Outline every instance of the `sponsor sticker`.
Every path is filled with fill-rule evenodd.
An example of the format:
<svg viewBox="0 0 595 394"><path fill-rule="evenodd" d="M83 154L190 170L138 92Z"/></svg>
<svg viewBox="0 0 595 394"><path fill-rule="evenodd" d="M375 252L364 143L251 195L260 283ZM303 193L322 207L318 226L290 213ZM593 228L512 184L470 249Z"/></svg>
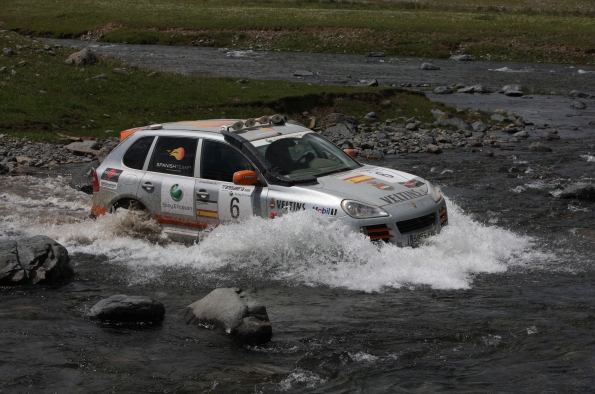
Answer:
<svg viewBox="0 0 595 394"><path fill-rule="evenodd" d="M197 208L196 211L196 213L197 217L201 218L212 219L218 219L218 213L217 211L202 209Z"/></svg>
<svg viewBox="0 0 595 394"><path fill-rule="evenodd" d="M238 220L245 220L253 216L252 201L252 197L255 187L253 186L240 186L232 184L221 184L219 192L218 207L218 218L223 221Z"/></svg>
<svg viewBox="0 0 595 394"><path fill-rule="evenodd" d="M298 211L305 210L305 203L301 203L290 201L277 200L276 202L276 206L277 210L285 209L289 211Z"/></svg>
<svg viewBox="0 0 595 394"><path fill-rule="evenodd" d="M392 204L401 202L413 199L425 195L422 192L414 190L410 190L391 194L380 198L384 203L388 204Z"/></svg>
<svg viewBox="0 0 595 394"><path fill-rule="evenodd" d="M193 216L194 210L193 192L194 192L194 179L178 178L173 177L171 178L164 178L161 188L161 209L162 213L168 213L172 214Z"/></svg>
<svg viewBox="0 0 595 394"><path fill-rule="evenodd" d="M372 177L367 175L359 174L357 175L352 176L345 178L342 179L345 181L350 182L354 184L357 184L365 182L374 180L375 178Z"/></svg>
<svg viewBox="0 0 595 394"><path fill-rule="evenodd" d="M403 185L409 188L415 188L420 187L424 185L424 183L419 180L418 180L413 179L406 182L399 182L399 184Z"/></svg>
<svg viewBox="0 0 595 394"><path fill-rule="evenodd" d="M312 208L321 214L326 215L336 216L337 212L337 209L322 207L315 206Z"/></svg>
<svg viewBox="0 0 595 394"><path fill-rule="evenodd" d="M388 184L380 182L372 181L370 181L369 184L379 189L386 191L393 191L394 189L394 187Z"/></svg>
<svg viewBox="0 0 595 394"><path fill-rule="evenodd" d="M397 172L393 170L385 168L379 167L372 167L374 168L362 169L358 169L358 172L362 173L367 174L375 178L386 182L395 183L405 179Z"/></svg>
<svg viewBox="0 0 595 394"><path fill-rule="evenodd" d="M101 188L103 188L113 190L117 189L117 183L103 180L101 180L100 183L99 182Z"/></svg>
<svg viewBox="0 0 595 394"><path fill-rule="evenodd" d="M167 150L168 153L177 160L179 161L183 159L185 155L185 151L183 147L181 147L171 150Z"/></svg>

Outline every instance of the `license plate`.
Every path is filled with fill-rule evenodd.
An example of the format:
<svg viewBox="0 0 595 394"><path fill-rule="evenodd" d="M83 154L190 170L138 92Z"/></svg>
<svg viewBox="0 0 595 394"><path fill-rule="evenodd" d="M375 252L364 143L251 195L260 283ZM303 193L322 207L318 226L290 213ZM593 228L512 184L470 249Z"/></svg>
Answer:
<svg viewBox="0 0 595 394"><path fill-rule="evenodd" d="M409 237L409 244L410 246L414 246L418 245L421 241L436 234L436 230L432 229L427 231L415 234L410 234Z"/></svg>

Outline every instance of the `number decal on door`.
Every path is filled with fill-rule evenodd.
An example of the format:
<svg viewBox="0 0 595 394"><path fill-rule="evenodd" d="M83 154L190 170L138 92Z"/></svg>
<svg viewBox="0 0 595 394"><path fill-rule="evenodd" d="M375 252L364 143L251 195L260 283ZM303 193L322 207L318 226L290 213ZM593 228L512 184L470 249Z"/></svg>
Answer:
<svg viewBox="0 0 595 394"><path fill-rule="evenodd" d="M218 203L218 216L221 221L244 220L248 219L253 215L252 202L252 195L254 191L254 186L240 186L232 184L221 184L219 192Z"/></svg>
<svg viewBox="0 0 595 394"><path fill-rule="evenodd" d="M240 210L238 205L236 204L239 204L239 200L237 197L233 197L231 200L230 205L230 210L231 216L233 219L237 219L238 218L240 214Z"/></svg>

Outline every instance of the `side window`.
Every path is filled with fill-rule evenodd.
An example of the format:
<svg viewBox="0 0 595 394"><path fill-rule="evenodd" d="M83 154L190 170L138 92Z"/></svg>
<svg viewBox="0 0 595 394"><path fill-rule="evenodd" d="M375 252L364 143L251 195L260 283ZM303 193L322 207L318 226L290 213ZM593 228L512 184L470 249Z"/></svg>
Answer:
<svg viewBox="0 0 595 394"><path fill-rule="evenodd" d="M142 169L147 155L153 142L154 138L153 136L149 137L143 137L138 140L132 144L126 152L123 157L123 164L127 167L140 170Z"/></svg>
<svg viewBox="0 0 595 394"><path fill-rule="evenodd" d="M194 176L194 168L197 146L197 139L177 137L159 137L157 142L149 168L150 171L177 175L190 176Z"/></svg>
<svg viewBox="0 0 595 394"><path fill-rule="evenodd" d="M245 170L254 170L253 166L243 154L235 149L225 144L208 140L204 140L202 149L201 174L202 178L227 182L233 182L233 174L238 171Z"/></svg>

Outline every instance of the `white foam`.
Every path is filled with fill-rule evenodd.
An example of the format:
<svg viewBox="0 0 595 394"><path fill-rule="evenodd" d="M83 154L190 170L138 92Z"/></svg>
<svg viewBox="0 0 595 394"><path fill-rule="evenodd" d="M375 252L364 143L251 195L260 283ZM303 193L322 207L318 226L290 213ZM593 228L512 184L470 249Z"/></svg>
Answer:
<svg viewBox="0 0 595 394"><path fill-rule="evenodd" d="M296 371L292 372L289 376L279 383L280 390L287 391L291 389L302 388L313 388L317 386L326 382L327 380L314 373L306 370L298 369Z"/></svg>
<svg viewBox="0 0 595 394"><path fill-rule="evenodd" d="M474 221L453 202L449 201L449 225L419 248L399 248L389 244L375 245L362 234L349 231L342 223L308 211L283 216L274 220L252 218L246 222L221 226L206 235L202 242L192 245L169 243L155 221L124 210L92 220L86 217L90 206L89 196L81 196L61 182L53 185L56 195L49 197L28 197L26 209L18 207L19 202L14 193L4 193L8 196L0 201L0 212L15 212L0 216L0 239L23 235L46 235L65 245L71 253L80 252L107 256L112 264L122 264L130 273L129 284L160 283L164 269L183 268L199 280L204 275L226 279L235 275L257 282L264 278L289 285L329 286L369 292L401 287L430 286L437 289L465 289L471 287L476 273L502 273L512 265L529 265L540 254L534 248L532 239L494 226L487 226ZM78 197L76 201L69 200L74 196Z"/></svg>
<svg viewBox="0 0 595 394"><path fill-rule="evenodd" d="M533 70L529 68L521 69L513 69L506 67L501 67L503 68L495 69L487 69L490 71L500 72L513 73L523 73L532 72Z"/></svg>
<svg viewBox="0 0 595 394"><path fill-rule="evenodd" d="M595 162L595 156L589 155L581 155L580 157L586 160L588 161L586 162Z"/></svg>

